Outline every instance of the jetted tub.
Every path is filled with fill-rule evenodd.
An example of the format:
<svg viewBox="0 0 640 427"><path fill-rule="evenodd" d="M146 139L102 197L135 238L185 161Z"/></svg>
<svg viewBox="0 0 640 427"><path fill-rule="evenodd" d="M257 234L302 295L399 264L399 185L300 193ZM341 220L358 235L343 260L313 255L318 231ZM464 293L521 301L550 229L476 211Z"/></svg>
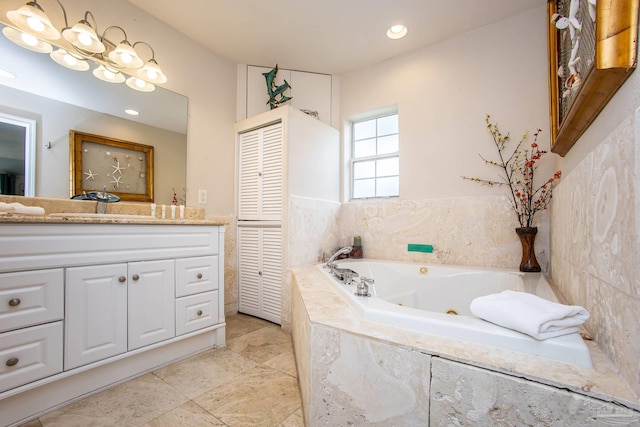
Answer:
<svg viewBox="0 0 640 427"><path fill-rule="evenodd" d="M585 367L592 367L590 353L580 334L576 333L539 341L525 334L501 327L474 316L468 307L475 297L496 293L509 289L532 293L549 300L558 301L542 273L522 273L515 271L458 267L368 260L344 260L338 262L339 268L348 268L360 274L358 280L364 276L376 280L369 288L371 297L355 297L356 285L345 285L323 268L319 266L346 298L360 316L367 320L414 331L427 333L526 353Z"/></svg>

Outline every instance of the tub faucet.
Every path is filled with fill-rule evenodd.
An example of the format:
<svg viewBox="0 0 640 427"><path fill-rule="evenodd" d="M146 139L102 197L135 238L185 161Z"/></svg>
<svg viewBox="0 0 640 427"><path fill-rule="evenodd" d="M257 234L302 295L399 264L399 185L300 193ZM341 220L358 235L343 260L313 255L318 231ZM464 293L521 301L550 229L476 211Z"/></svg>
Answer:
<svg viewBox="0 0 640 427"><path fill-rule="evenodd" d="M335 268L335 260L338 256L349 253L353 250L352 246L346 246L337 250L329 259L325 264L325 268L332 270Z"/></svg>

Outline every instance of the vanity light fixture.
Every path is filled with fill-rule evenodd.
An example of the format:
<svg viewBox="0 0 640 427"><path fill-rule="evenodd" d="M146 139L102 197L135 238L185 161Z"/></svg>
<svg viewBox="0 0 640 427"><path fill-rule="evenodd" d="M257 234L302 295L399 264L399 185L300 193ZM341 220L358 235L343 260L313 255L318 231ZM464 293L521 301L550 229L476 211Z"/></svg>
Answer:
<svg viewBox="0 0 640 427"><path fill-rule="evenodd" d="M118 26L110 26L99 36L96 20L91 11L86 11L83 19L71 27L69 27L65 8L59 0L55 0L61 8L64 18L64 28L59 31L53 24L37 0L33 0L18 9L6 13L13 26L4 26L2 32L8 39L24 48L41 53L50 53L51 58L57 63L73 70L84 71L90 69L89 62L93 61L98 65L93 71L94 76L104 81L115 83L126 82L129 87L139 91L150 92L155 89L155 84L165 83L167 78L158 65L153 48L144 41L130 42L124 29ZM151 51L151 58L145 63L136 50L138 44L145 44ZM107 38L107 33L118 28L124 35L124 39L118 44ZM64 40L61 44L52 42L60 39L61 35Z"/></svg>
<svg viewBox="0 0 640 427"><path fill-rule="evenodd" d="M137 44L143 44L147 46L151 51L151 59L141 68L137 72L138 77L151 83L160 84L167 82L167 78L163 73L155 59L155 53L153 49L149 44L145 42L139 41L134 44L134 49Z"/></svg>
<svg viewBox="0 0 640 427"><path fill-rule="evenodd" d="M57 63L63 66L73 70L80 71L87 71L90 67L88 61L79 55L71 53L64 49L60 48L50 53L51 58Z"/></svg>
<svg viewBox="0 0 640 427"><path fill-rule="evenodd" d="M155 86L152 84L142 79L135 77L130 77L126 79L126 84L131 88L143 92L150 92L155 90Z"/></svg>
<svg viewBox="0 0 640 427"><path fill-rule="evenodd" d="M97 28L94 16L90 11L86 11L83 19L70 28L66 28L61 32L64 38L82 53L94 54L104 52L106 48L87 19L90 17ZM67 24L65 21L65 27Z"/></svg>
<svg viewBox="0 0 640 427"><path fill-rule="evenodd" d="M121 83L126 80L125 76L119 71L107 66L101 64L93 70L93 75L103 81L110 83Z"/></svg>
<svg viewBox="0 0 640 427"><path fill-rule="evenodd" d="M1 31L9 40L24 48L40 53L49 53L53 51L53 48L51 44L38 38L32 34L18 30L11 27L6 27Z"/></svg>
<svg viewBox="0 0 640 427"><path fill-rule="evenodd" d="M386 34L389 39L394 39L392 40L400 39L406 36L408 32L408 28L405 26L401 24L397 24L392 26L388 29Z"/></svg>
<svg viewBox="0 0 640 427"><path fill-rule="evenodd" d="M40 38L48 40L56 40L60 38L60 32L54 27L49 18L37 2L37 0L33 0L16 10L7 12L7 16L11 22L15 24L19 29L27 33L31 33Z"/></svg>

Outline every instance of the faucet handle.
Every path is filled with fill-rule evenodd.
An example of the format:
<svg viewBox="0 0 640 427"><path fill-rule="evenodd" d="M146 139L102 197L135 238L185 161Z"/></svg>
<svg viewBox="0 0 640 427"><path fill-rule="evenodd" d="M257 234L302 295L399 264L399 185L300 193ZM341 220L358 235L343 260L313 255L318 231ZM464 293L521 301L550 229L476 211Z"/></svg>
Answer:
<svg viewBox="0 0 640 427"><path fill-rule="evenodd" d="M362 276L360 281L361 282L357 284L356 291L354 295L362 297L370 297L371 295L369 292L369 285L374 283L374 280L366 277Z"/></svg>

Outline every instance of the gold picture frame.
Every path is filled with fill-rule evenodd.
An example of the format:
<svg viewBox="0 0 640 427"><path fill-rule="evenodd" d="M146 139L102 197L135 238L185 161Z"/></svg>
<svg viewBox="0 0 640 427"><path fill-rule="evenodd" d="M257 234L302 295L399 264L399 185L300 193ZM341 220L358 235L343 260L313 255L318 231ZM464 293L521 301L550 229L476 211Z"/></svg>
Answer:
<svg viewBox="0 0 640 427"><path fill-rule="evenodd" d="M71 130L70 135L70 153L71 197L88 192L101 191L106 188L107 192L114 194L124 201L153 202L154 198L153 191L154 147L132 142Z"/></svg>
<svg viewBox="0 0 640 427"><path fill-rule="evenodd" d="M547 0L550 98L551 151L564 156L594 120L635 68L637 60L638 11L639 0L618 0L598 1L594 7L588 0ZM581 64L582 70L577 69L576 64ZM582 16L575 16L578 9ZM580 2L579 10L575 5ZM595 19L590 18L595 12ZM580 39L576 46L576 38Z"/></svg>

